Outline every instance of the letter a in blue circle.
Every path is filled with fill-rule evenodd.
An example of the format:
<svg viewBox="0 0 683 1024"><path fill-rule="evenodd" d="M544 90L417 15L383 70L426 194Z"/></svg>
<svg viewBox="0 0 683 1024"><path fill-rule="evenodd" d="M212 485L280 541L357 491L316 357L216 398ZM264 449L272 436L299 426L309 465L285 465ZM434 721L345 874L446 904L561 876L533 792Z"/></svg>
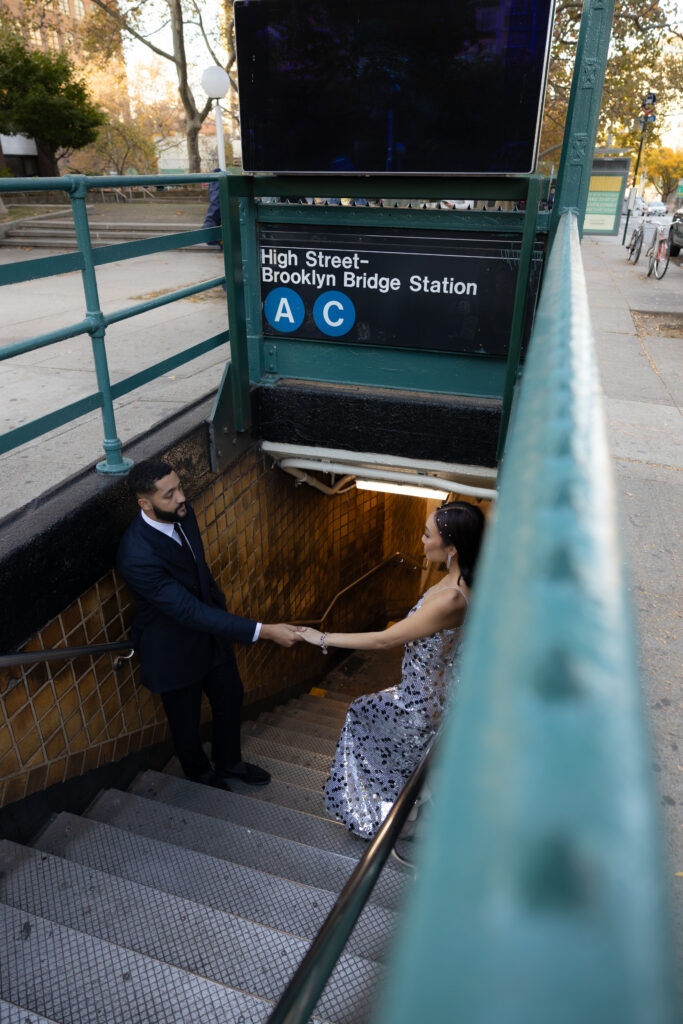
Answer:
<svg viewBox="0 0 683 1024"><path fill-rule="evenodd" d="M354 326L356 315L355 308L350 298L346 295L337 291L328 291L321 294L314 303L313 314L315 324L322 333L332 337L338 337L347 333Z"/></svg>
<svg viewBox="0 0 683 1024"><path fill-rule="evenodd" d="M300 327L305 317L305 309L303 301L297 292L289 288L279 287L270 292L267 296L264 303L264 312L267 322L278 332L291 333Z"/></svg>

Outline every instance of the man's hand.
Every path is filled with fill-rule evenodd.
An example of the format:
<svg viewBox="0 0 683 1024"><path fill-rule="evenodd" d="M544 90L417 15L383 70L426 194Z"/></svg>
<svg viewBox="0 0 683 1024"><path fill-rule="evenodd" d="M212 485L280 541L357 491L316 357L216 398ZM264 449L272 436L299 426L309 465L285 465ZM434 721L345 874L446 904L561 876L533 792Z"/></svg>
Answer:
<svg viewBox="0 0 683 1024"><path fill-rule="evenodd" d="M270 640L284 647L290 647L301 640L302 638L296 627L285 623L267 624L267 623L262 624L259 638L262 639Z"/></svg>

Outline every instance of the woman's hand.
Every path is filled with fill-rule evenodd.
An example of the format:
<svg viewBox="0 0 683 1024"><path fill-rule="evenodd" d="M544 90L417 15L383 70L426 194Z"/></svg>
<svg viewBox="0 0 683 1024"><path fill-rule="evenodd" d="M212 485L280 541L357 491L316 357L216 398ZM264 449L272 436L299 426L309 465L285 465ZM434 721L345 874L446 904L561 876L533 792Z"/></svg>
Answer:
<svg viewBox="0 0 683 1024"><path fill-rule="evenodd" d="M320 640L323 634L319 631L310 627L299 626L297 628L300 638L312 645L320 646Z"/></svg>

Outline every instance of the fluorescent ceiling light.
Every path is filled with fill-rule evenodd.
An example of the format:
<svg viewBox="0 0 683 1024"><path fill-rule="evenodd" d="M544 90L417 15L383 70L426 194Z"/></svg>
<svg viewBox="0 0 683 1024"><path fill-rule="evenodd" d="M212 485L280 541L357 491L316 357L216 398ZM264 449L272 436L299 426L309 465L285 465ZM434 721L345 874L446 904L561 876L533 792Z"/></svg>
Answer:
<svg viewBox="0 0 683 1024"><path fill-rule="evenodd" d="M392 483L378 480L368 480L356 479L355 483L358 489L377 491L417 497L428 499L445 500L448 492L423 486Z"/></svg>

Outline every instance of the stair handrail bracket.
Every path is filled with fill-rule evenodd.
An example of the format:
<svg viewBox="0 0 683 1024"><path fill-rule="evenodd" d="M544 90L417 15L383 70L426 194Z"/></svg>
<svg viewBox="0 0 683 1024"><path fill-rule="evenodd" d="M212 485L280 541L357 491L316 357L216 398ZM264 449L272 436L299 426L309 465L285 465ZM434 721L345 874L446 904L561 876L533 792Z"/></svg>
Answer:
<svg viewBox="0 0 683 1024"><path fill-rule="evenodd" d="M677 1018L670 923L663 880L665 876L638 674L633 622L621 552L576 215L571 210L562 216L549 259L500 483L500 499L487 536L458 674L460 681L430 782L435 802L421 850L418 874L377 1018L381 1024L414 1024L414 1020L523 1023L672 1024Z"/></svg>

